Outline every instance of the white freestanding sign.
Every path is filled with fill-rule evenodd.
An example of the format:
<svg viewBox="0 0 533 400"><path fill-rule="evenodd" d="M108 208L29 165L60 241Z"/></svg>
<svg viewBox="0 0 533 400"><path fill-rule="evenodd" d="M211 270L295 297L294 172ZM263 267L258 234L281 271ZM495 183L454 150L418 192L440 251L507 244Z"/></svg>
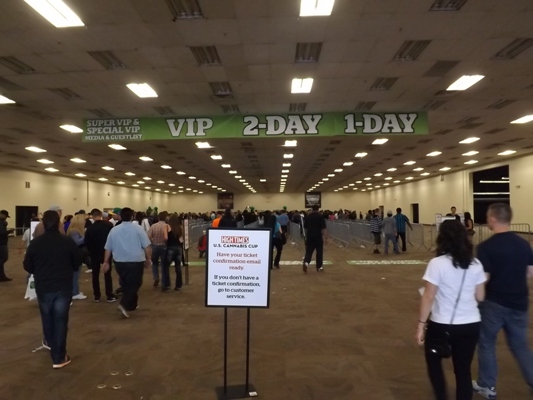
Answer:
<svg viewBox="0 0 533 400"><path fill-rule="evenodd" d="M269 300L271 243L271 229L230 229L216 228L207 230L207 243L206 300L206 307L234 307L257 308L269 308Z"/></svg>

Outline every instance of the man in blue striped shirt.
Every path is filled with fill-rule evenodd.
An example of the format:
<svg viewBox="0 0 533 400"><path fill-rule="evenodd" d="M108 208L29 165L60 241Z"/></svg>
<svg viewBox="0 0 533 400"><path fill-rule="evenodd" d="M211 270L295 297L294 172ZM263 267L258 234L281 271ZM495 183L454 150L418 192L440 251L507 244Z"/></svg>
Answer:
<svg viewBox="0 0 533 400"><path fill-rule="evenodd" d="M397 214L395 215L397 235L397 241L399 244L399 238L403 239L402 240L402 251L406 253L406 226L407 224L412 231L413 229L408 217L403 214L401 208L396 209Z"/></svg>
<svg viewBox="0 0 533 400"><path fill-rule="evenodd" d="M371 217L370 223L371 231L374 236L374 243L375 245L374 254L380 254L379 247L380 244L381 246L381 234L383 222L381 216L379 215L380 211L379 209L375 209L373 212L372 219Z"/></svg>

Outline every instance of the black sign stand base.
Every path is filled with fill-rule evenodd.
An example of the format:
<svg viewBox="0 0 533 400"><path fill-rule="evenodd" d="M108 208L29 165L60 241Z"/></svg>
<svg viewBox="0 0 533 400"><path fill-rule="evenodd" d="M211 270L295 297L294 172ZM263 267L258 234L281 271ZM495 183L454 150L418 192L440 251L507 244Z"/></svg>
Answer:
<svg viewBox="0 0 533 400"><path fill-rule="evenodd" d="M249 398L257 397L258 396L253 385L248 383L248 389L244 383L243 385L227 386L225 389L224 386L218 387L216 388L217 398L219 400L233 400Z"/></svg>

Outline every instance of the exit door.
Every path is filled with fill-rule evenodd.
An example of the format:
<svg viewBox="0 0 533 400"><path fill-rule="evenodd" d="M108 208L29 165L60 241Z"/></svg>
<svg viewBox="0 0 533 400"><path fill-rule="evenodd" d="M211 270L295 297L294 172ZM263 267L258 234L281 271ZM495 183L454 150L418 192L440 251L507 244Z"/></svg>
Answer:
<svg viewBox="0 0 533 400"><path fill-rule="evenodd" d="M15 221L17 232L17 234L23 234L24 230L30 227L30 223L32 219L38 216L38 206L16 206L15 213Z"/></svg>
<svg viewBox="0 0 533 400"><path fill-rule="evenodd" d="M419 220L419 205L418 203L415 203L411 204L411 212L413 220L413 223L417 224L420 223Z"/></svg>

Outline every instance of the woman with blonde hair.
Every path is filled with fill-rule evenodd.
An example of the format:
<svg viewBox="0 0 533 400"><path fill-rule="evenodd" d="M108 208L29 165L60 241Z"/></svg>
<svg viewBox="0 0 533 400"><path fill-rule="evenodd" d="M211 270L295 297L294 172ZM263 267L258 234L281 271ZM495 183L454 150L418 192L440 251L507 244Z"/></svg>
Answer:
<svg viewBox="0 0 533 400"><path fill-rule="evenodd" d="M71 218L71 222L66 234L73 239L76 244L80 249L83 255L83 261L87 266L91 265L90 260L87 249L84 243L85 229L85 215L79 214ZM81 264L77 271L74 271L73 282L73 292L72 299L77 300L83 300L87 298L84 294L79 291L79 279Z"/></svg>

